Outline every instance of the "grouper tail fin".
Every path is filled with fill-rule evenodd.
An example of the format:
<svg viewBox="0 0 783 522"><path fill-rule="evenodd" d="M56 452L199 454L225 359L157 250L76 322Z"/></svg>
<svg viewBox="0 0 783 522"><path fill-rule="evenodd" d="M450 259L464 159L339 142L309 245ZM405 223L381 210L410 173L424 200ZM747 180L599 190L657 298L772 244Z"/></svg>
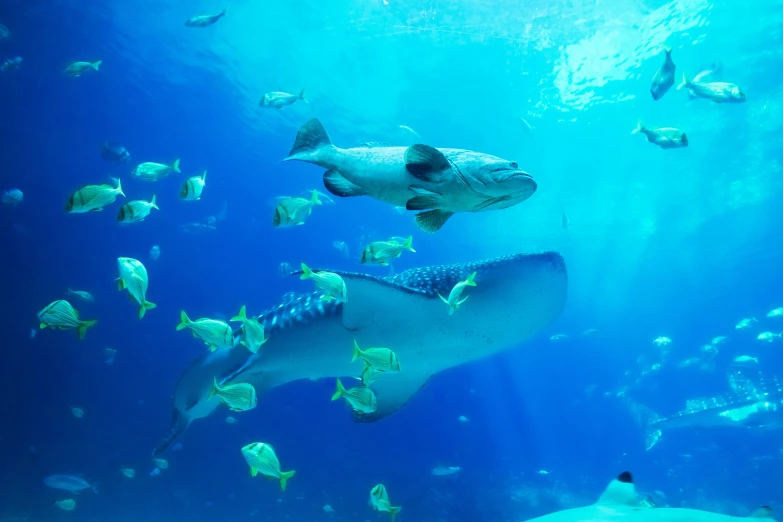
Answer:
<svg viewBox="0 0 783 522"><path fill-rule="evenodd" d="M324 127L318 119L313 118L307 121L298 131L295 142L288 156L282 161L297 160L319 164L319 154L325 150L333 147L332 143Z"/></svg>

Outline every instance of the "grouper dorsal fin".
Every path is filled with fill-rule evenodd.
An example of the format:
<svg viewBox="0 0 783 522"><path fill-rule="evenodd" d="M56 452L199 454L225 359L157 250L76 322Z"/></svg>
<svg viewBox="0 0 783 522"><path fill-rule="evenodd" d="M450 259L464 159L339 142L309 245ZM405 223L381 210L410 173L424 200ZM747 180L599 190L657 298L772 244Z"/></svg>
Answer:
<svg viewBox="0 0 783 522"><path fill-rule="evenodd" d="M637 504L639 501L639 497L636 491L631 473L626 470L610 483L601 495L595 505L610 505Z"/></svg>
<svg viewBox="0 0 783 522"><path fill-rule="evenodd" d="M419 179L424 181L435 182L440 178L443 171L451 168L449 161L442 152L435 148L427 145L420 144L416 144L407 148L404 155L405 165L408 172Z"/></svg>

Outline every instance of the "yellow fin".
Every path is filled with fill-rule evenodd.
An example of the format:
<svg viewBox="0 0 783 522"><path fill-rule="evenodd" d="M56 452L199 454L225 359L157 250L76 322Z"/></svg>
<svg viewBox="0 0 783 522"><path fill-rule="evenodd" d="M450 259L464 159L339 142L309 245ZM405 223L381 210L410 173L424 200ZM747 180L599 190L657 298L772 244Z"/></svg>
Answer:
<svg viewBox="0 0 783 522"><path fill-rule="evenodd" d="M191 323L191 321L184 310L182 310L180 315L181 321L179 325L176 328L177 331L181 330L188 327Z"/></svg>
<svg viewBox="0 0 783 522"><path fill-rule="evenodd" d="M285 472L281 472L280 477L280 486L282 491L285 491L287 483L287 481L295 475L295 470L290 470L292 471Z"/></svg>

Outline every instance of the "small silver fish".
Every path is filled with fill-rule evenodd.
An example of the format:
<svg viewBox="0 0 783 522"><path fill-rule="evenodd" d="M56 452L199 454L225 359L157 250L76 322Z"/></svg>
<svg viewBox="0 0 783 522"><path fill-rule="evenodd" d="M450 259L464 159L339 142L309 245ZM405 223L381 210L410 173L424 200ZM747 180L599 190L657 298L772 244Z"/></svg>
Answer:
<svg viewBox="0 0 783 522"><path fill-rule="evenodd" d="M640 120L637 126L632 132L632 134L640 133L646 136L648 142L655 144L664 149L688 147L688 139L684 131L674 128L645 128Z"/></svg>
<svg viewBox="0 0 783 522"><path fill-rule="evenodd" d="M189 19L185 22L185 26L190 27L206 27L214 24L222 18L226 13L227 8L226 7L219 13L211 15L203 15L195 16Z"/></svg>
<svg viewBox="0 0 783 522"><path fill-rule="evenodd" d="M77 290L73 290L69 287L66 294L70 296L73 296L83 301L88 302L93 302L94 300L93 295L86 291Z"/></svg>
<svg viewBox="0 0 783 522"><path fill-rule="evenodd" d="M651 94L654 100L658 100L674 85L675 67L671 57L672 49L668 47L664 46L665 57L664 58L664 62L653 77L651 89Z"/></svg>
<svg viewBox="0 0 783 522"><path fill-rule="evenodd" d="M101 64L102 64L102 60L98 60L94 62L75 62L67 66L65 70L64 69L64 74L76 77L78 77L84 72L89 70L93 70L98 71Z"/></svg>
<svg viewBox="0 0 783 522"><path fill-rule="evenodd" d="M266 107L270 107L279 109L292 104L299 100L301 100L307 103L305 89L303 88L298 95L295 95L283 92L271 92L264 94L264 95L259 103L260 106Z"/></svg>

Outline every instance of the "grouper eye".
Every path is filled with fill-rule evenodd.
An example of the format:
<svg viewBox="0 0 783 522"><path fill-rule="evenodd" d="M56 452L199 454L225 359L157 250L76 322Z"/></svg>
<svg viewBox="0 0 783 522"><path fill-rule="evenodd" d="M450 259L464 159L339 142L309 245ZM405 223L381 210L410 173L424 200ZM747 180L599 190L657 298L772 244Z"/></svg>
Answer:
<svg viewBox="0 0 783 522"><path fill-rule="evenodd" d="M518 163L516 162L511 162L510 165L511 168L516 169L518 168Z"/></svg>

